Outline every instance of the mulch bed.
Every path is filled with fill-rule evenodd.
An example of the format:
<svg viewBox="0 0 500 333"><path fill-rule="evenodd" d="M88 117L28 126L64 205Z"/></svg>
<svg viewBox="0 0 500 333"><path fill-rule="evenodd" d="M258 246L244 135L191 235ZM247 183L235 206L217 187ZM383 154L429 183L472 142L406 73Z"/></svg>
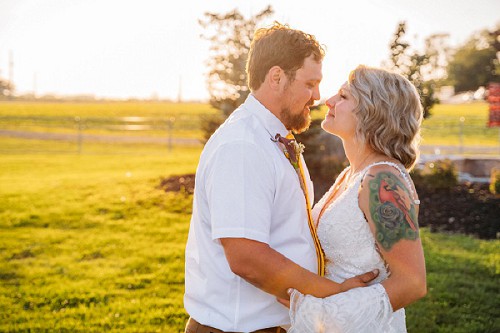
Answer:
<svg viewBox="0 0 500 333"><path fill-rule="evenodd" d="M193 194L194 192L195 178L195 174L188 174L184 175L174 176L167 178L163 178L160 183L158 187L167 192L178 192L183 191L189 194Z"/></svg>
<svg viewBox="0 0 500 333"><path fill-rule="evenodd" d="M421 202L419 217L419 222L420 226L428 226L431 231L440 232L458 233L470 235L483 239L496 239L500 238L500 197L491 194L487 184L461 184L452 188L442 189L431 189L417 185L417 189ZM176 192L183 191L190 194L194 193L195 174L187 174L163 179L159 186L167 192L172 191Z"/></svg>
<svg viewBox="0 0 500 333"><path fill-rule="evenodd" d="M500 238L500 197L491 193L488 188L488 184L474 184L461 184L452 188L435 190L417 186L417 191L421 201L421 205L419 215L419 224L422 226L428 226L433 231L440 231L473 235L482 239L496 239Z"/></svg>

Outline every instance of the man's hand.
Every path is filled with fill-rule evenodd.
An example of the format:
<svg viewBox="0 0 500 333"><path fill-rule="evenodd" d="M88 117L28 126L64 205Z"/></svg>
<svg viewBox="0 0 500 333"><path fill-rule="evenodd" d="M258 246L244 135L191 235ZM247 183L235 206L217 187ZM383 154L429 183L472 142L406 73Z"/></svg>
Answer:
<svg viewBox="0 0 500 333"><path fill-rule="evenodd" d="M375 270L356 276L346 280L340 285L341 287L342 292L344 292L354 288L362 287L366 287L368 283L375 279L378 275L379 273L378 269L375 269Z"/></svg>

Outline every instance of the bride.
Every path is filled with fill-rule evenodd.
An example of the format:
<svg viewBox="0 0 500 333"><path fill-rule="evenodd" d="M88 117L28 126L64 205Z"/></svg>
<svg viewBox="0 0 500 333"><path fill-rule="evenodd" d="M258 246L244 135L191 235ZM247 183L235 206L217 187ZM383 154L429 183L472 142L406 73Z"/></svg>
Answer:
<svg viewBox="0 0 500 333"><path fill-rule="evenodd" d="M369 287L359 288L324 298L301 294L299 290L290 290L290 303L280 300L286 305L290 305L291 327L288 333L327 332L406 332L404 307L426 295L426 278L424 257L418 227L418 216L419 202L413 183L408 174L416 162L420 127L422 119L422 109L416 89L408 80L399 75L380 69L366 67L361 65L351 72L348 80L327 103L329 110L322 124L324 130L341 138L350 165L340 174L335 183L313 209L313 217L317 224L317 231L326 259L326 276L337 283L367 271L378 269L380 273Z"/></svg>

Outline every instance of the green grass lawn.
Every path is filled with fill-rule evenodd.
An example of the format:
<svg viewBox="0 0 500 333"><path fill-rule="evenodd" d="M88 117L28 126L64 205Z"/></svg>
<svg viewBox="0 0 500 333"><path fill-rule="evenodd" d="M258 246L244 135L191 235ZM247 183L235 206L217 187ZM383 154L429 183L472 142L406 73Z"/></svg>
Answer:
<svg viewBox="0 0 500 333"><path fill-rule="evenodd" d="M76 117L87 118L114 117L131 117L135 116L165 118L180 116L196 116L208 114L216 112L208 103L178 103L156 102L79 102L62 102L56 103L48 102L0 101L0 116L60 117L68 117L72 118Z"/></svg>
<svg viewBox="0 0 500 333"><path fill-rule="evenodd" d="M166 154L134 155L3 155L0 161L0 281L0 331L41 331L50 330L83 331L178 332L186 317L182 306L184 245L187 235L191 198L183 194L166 194L157 188L160 177L187 172L194 173L200 149L183 149Z"/></svg>
<svg viewBox="0 0 500 333"><path fill-rule="evenodd" d="M431 117L423 121L422 135L423 139L422 144L429 145L459 145L462 137L463 145L470 146L478 145L493 146L500 146L499 127L487 127L487 123L489 115L489 108L487 103L480 102L457 105L437 105L433 108Z"/></svg>
<svg viewBox="0 0 500 333"><path fill-rule="evenodd" d="M157 188L161 177L195 172L200 148L174 148L170 153L144 146L148 154L124 154L2 154L0 160L0 332L45 332L49 331L84 332L182 332L187 315L182 306L184 250L191 210L191 196L184 193L165 193ZM423 229L422 235L427 264L429 293L425 298L407 309L408 332L499 332L500 240L485 241L463 236L432 234Z"/></svg>

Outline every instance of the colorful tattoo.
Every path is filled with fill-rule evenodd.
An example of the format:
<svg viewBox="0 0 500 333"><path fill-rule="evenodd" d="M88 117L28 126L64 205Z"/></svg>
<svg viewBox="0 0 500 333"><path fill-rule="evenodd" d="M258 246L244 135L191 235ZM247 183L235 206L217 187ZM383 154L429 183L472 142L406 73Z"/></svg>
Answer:
<svg viewBox="0 0 500 333"><path fill-rule="evenodd" d="M411 199L411 194L406 185L393 174L388 172L381 172L374 175L367 175L374 178L369 181L370 196L369 197L369 209L376 228L376 236L377 240L385 250L390 250L392 246L402 239L414 240L418 238L418 226L416 209Z"/></svg>

